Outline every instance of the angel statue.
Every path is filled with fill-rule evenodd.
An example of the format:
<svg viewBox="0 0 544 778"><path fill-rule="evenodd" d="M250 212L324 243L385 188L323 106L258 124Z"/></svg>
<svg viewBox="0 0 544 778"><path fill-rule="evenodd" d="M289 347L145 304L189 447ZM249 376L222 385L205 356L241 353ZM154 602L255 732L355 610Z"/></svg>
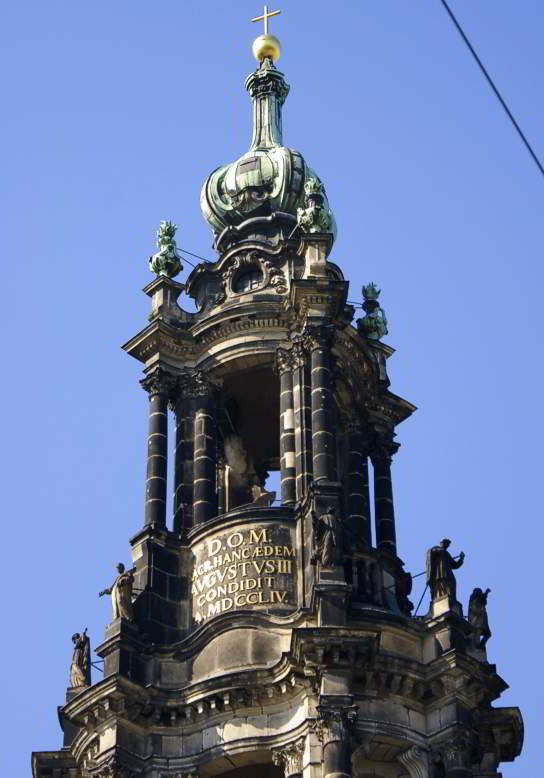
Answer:
<svg viewBox="0 0 544 778"><path fill-rule="evenodd" d="M72 636L72 640L74 647L70 672L70 682L72 688L91 686L90 654L90 640L87 634L87 627L83 633L84 634L76 633Z"/></svg>

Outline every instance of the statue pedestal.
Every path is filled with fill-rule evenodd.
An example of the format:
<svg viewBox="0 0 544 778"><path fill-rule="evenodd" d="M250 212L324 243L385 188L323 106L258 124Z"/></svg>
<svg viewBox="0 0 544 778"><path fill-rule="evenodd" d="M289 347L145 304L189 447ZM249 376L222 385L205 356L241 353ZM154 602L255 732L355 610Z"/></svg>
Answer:
<svg viewBox="0 0 544 778"><path fill-rule="evenodd" d="M338 566L320 567L318 578L319 583L328 583L345 585L345 576L343 567L336 565Z"/></svg>
<svg viewBox="0 0 544 778"><path fill-rule="evenodd" d="M77 696L91 687L85 685L84 686L74 687L68 687L66 690L66 703L68 703Z"/></svg>
<svg viewBox="0 0 544 778"><path fill-rule="evenodd" d="M451 611L462 618L462 604L446 595L442 597L438 598L431 602L428 617L435 618Z"/></svg>
<svg viewBox="0 0 544 778"><path fill-rule="evenodd" d="M346 583L344 570L342 566L332 566L330 567L320 567L318 575L318 581L315 585L313 595L317 598L318 626L343 626L346 622L347 603L351 593L351 586Z"/></svg>
<svg viewBox="0 0 544 778"><path fill-rule="evenodd" d="M108 640L117 636L138 637L138 629L137 625L122 618L116 619L106 626L105 635L105 640Z"/></svg>

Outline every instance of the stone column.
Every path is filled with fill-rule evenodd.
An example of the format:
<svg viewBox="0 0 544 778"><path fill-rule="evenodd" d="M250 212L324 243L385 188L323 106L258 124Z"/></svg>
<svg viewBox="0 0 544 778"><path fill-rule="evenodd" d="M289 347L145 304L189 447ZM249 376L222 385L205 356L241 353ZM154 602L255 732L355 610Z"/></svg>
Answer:
<svg viewBox="0 0 544 778"><path fill-rule="evenodd" d="M274 764L278 766L283 770L285 778L301 778L303 769L304 743L304 737L298 740L288 744L278 749L273 749L272 756Z"/></svg>
<svg viewBox="0 0 544 778"><path fill-rule="evenodd" d="M215 405L214 388L203 376L198 375L192 383L191 392L193 398L194 418L193 484L193 524L197 525L206 521L216 515L217 511L216 478L216 451L217 447L216 434Z"/></svg>
<svg viewBox="0 0 544 778"><path fill-rule="evenodd" d="M226 511L227 500L225 472L225 461L223 456L219 456L217 463L217 509L218 515L223 515Z"/></svg>
<svg viewBox="0 0 544 778"><path fill-rule="evenodd" d="M371 455L374 471L375 522L376 528L376 545L378 549L396 555L396 538L391 469L392 456L398 449L400 445L393 441L394 434L392 430L378 429Z"/></svg>
<svg viewBox="0 0 544 778"><path fill-rule="evenodd" d="M296 465L295 442L295 424L293 398L293 380L291 352L285 349L279 348L276 353L276 367L280 377L280 448L281 488L281 499L283 505L293 505L296 500Z"/></svg>
<svg viewBox="0 0 544 778"><path fill-rule="evenodd" d="M307 347L311 354L311 395L313 475L314 481L326 480L331 481L335 480L336 469L335 464L336 456L335 437L332 425L332 394L330 346L330 330L325 326L310 328L306 339Z"/></svg>
<svg viewBox="0 0 544 778"><path fill-rule="evenodd" d="M313 477L312 472L311 408L310 385L309 377L308 356L300 339L296 339L291 350L293 375L293 391L295 426L296 478L296 499L301 500L307 493Z"/></svg>
<svg viewBox="0 0 544 778"><path fill-rule="evenodd" d="M316 732L322 744L323 752L323 778L351 778L351 732L357 717L357 706L336 707L318 706L318 718L316 722Z"/></svg>
<svg viewBox="0 0 544 778"><path fill-rule="evenodd" d="M183 395L183 384L179 379L176 386L175 395L171 401L170 407L175 412L175 450L174 473L173 502L173 531L179 534L183 528L189 527L188 518L185 514L184 505L184 479L185 437L187 402Z"/></svg>
<svg viewBox="0 0 544 778"><path fill-rule="evenodd" d="M149 396L148 448L145 505L145 526L152 526L164 529L166 525L167 454L168 402L174 383L173 377L162 368L158 367L141 381L142 386Z"/></svg>
<svg viewBox="0 0 544 778"><path fill-rule="evenodd" d="M347 478L349 529L351 535L348 540L351 546L360 547L361 543L370 548L372 544L368 472L368 460L366 439L358 422L353 422L348 425L348 480Z"/></svg>

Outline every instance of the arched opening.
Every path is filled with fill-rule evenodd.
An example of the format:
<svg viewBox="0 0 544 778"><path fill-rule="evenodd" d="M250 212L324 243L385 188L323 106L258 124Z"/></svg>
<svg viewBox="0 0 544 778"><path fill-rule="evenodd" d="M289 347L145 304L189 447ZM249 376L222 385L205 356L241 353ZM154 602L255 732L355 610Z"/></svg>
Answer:
<svg viewBox="0 0 544 778"><path fill-rule="evenodd" d="M257 751L249 753L242 753L222 758L214 762L202 765L199 769L199 775L203 778L245 778L254 778L258 771L259 778L284 778L283 770L272 762L272 755L270 751Z"/></svg>
<svg viewBox="0 0 544 778"><path fill-rule="evenodd" d="M259 366L249 370L245 364L244 369L225 376L222 391L219 421L220 475L219 492L220 512L227 512L237 507L253 503L265 507L271 506L279 495L276 489L267 490L267 482L273 483L278 480L269 477L280 468L279 432L280 426L279 397L279 379L271 365Z"/></svg>

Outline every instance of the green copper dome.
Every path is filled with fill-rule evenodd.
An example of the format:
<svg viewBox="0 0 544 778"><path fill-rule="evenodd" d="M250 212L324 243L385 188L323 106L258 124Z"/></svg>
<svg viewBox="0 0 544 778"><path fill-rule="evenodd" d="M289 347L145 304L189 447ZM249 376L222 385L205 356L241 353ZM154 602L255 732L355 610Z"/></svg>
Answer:
<svg viewBox="0 0 544 778"><path fill-rule="evenodd" d="M282 135L282 107L289 91L283 75L275 67L271 59L266 58L247 79L245 85L253 101L253 137L250 149L236 162L220 167L210 174L201 191L201 211L218 237L228 227L241 228L249 220L259 217L267 217L272 228L283 224L294 228L297 222L297 210L305 205L305 183L311 179L320 180L298 151L283 146ZM336 236L336 225L326 197L325 191L322 186L323 209L329 216L329 231Z"/></svg>

